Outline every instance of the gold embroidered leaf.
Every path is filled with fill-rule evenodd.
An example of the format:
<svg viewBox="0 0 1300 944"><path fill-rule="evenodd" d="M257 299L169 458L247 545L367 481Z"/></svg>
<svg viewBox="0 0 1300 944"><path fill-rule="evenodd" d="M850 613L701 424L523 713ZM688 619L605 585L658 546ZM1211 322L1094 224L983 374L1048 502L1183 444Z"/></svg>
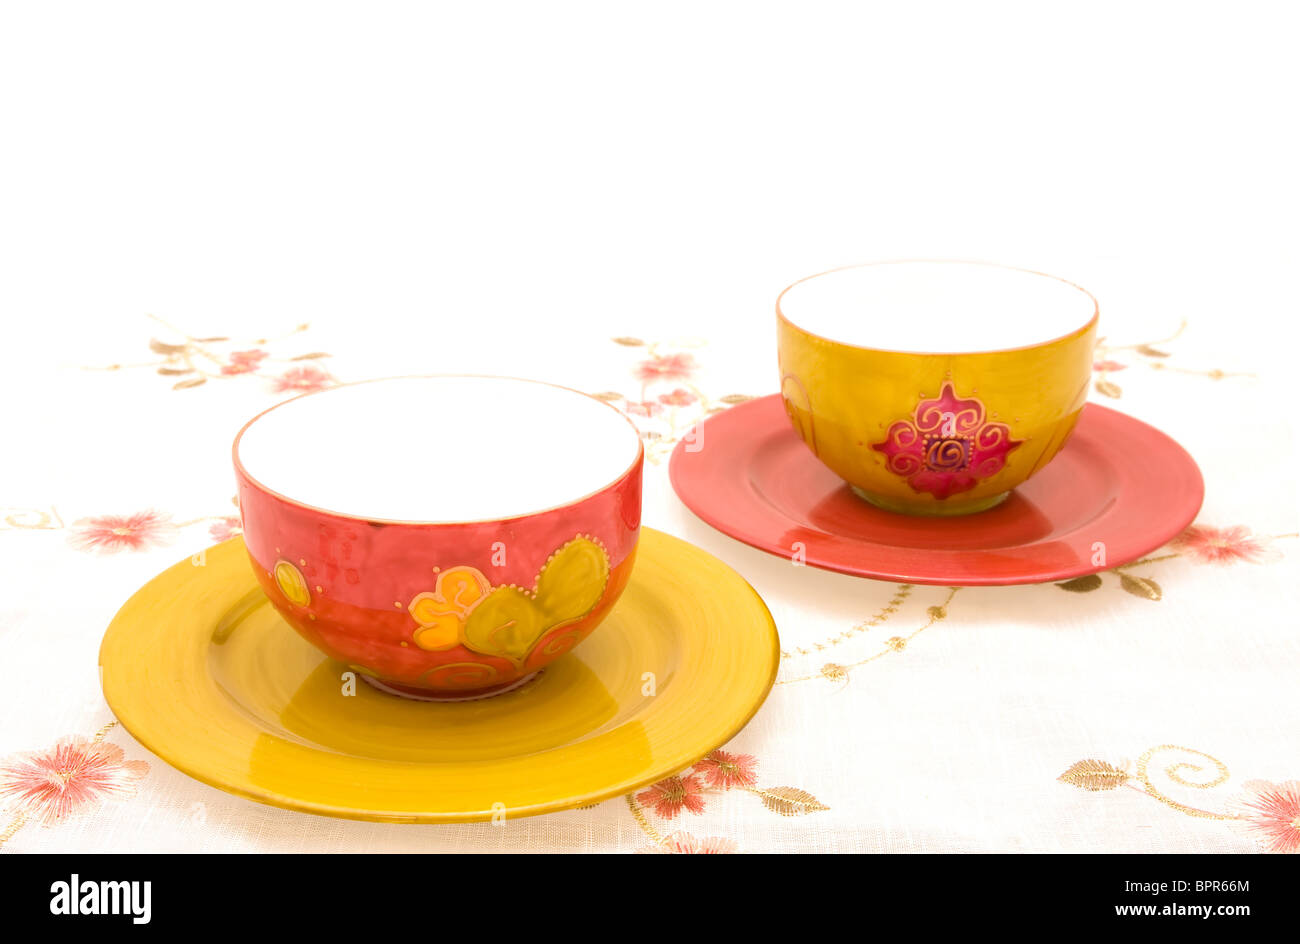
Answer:
<svg viewBox="0 0 1300 944"><path fill-rule="evenodd" d="M830 809L808 792L799 788L786 786L780 786L769 788L760 788L756 790L766 808L784 816L796 816Z"/></svg>
<svg viewBox="0 0 1300 944"><path fill-rule="evenodd" d="M612 339L614 343L624 346L633 347L637 347L644 346L645 342L637 338L629 337L617 337Z"/></svg>
<svg viewBox="0 0 1300 944"><path fill-rule="evenodd" d="M933 620L941 620L947 617L947 612L946 607L938 605L934 605L927 609L927 613Z"/></svg>
<svg viewBox="0 0 1300 944"><path fill-rule="evenodd" d="M1059 588L1071 592L1080 593L1093 591L1102 586L1102 580L1100 576L1096 574L1090 574L1064 582L1055 584Z"/></svg>
<svg viewBox="0 0 1300 944"><path fill-rule="evenodd" d="M1100 393L1106 396L1117 399L1122 397L1122 390L1118 385L1111 381L1099 378L1095 384L1095 389Z"/></svg>
<svg viewBox="0 0 1300 944"><path fill-rule="evenodd" d="M331 355L325 352L314 352L296 356L290 359L293 361L300 361L330 357Z"/></svg>
<svg viewBox="0 0 1300 944"><path fill-rule="evenodd" d="M616 401L623 399L623 394L612 391L606 391L592 395L597 399L608 402Z"/></svg>
<svg viewBox="0 0 1300 944"><path fill-rule="evenodd" d="M196 387L205 383L207 378L201 377L196 377L183 380L173 385L173 389L182 389Z"/></svg>
<svg viewBox="0 0 1300 944"><path fill-rule="evenodd" d="M1157 349L1149 345L1143 344L1135 348L1138 352L1146 356L1162 358L1169 357L1169 353Z"/></svg>
<svg viewBox="0 0 1300 944"><path fill-rule="evenodd" d="M720 398L720 402L732 405L747 402L754 399L752 396L743 394L729 394Z"/></svg>
<svg viewBox="0 0 1300 944"><path fill-rule="evenodd" d="M150 338L149 345L150 350L156 353L169 355L179 353L186 349L185 345L178 345L165 343L156 339Z"/></svg>
<svg viewBox="0 0 1300 944"><path fill-rule="evenodd" d="M1137 577L1124 573L1120 573L1121 587L1130 594L1150 600L1155 601L1162 599L1162 590L1158 583L1151 578Z"/></svg>
<svg viewBox="0 0 1300 944"><path fill-rule="evenodd" d="M217 336L213 337L195 338L194 340L199 343L219 343L229 341L230 339L224 336Z"/></svg>
<svg viewBox="0 0 1300 944"><path fill-rule="evenodd" d="M838 681L847 678L848 674L848 670L842 665L835 663L827 663L820 669L820 673L826 678L833 681Z"/></svg>
<svg viewBox="0 0 1300 944"><path fill-rule="evenodd" d="M1078 761L1059 776L1058 780L1086 790L1095 791L1113 790L1129 780L1129 775L1125 770L1099 759L1090 758Z"/></svg>
<svg viewBox="0 0 1300 944"><path fill-rule="evenodd" d="M179 368L159 367L156 372L161 375L172 376L179 376L194 372L194 368Z"/></svg>

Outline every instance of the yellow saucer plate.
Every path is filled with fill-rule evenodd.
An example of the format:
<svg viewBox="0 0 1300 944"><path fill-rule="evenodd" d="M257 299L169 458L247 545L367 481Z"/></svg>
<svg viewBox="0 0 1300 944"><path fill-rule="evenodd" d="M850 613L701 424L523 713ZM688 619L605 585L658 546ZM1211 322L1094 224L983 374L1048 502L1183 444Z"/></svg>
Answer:
<svg viewBox="0 0 1300 944"><path fill-rule="evenodd" d="M475 701L423 703L380 692L306 642L273 610L255 581L241 538L234 538L165 571L139 590L121 609L104 635L100 655L103 691L114 714L139 742L182 772L219 789L274 806L322 815L386 822L452 823L527 816L590 805L671 776L729 740L753 717L774 683L780 645L772 618L758 594L734 571L699 548L660 532L643 527L633 576L617 606L586 641L515 691Z"/></svg>

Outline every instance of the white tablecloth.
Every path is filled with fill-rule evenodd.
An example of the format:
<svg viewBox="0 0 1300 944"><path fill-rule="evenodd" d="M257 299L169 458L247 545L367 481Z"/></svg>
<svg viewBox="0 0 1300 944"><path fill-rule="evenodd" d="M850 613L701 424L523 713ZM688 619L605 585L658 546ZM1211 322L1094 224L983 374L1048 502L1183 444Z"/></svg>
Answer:
<svg viewBox="0 0 1300 944"><path fill-rule="evenodd" d="M944 8L943 16L839 6L480 7L456 14L396 5L337 8L226 5L219 13L123 3L61 19L42 7L8 11L0 42L7 171L0 179L5 438L0 487L0 641L7 669L0 693L0 843L5 851L1296 851L1300 810L1294 377L1296 150L1279 110L1298 76L1282 30L1256 8L1221 19L1184 9L1174 22L1144 9L1081 6L1067 24L1037 7ZM609 395L644 427L650 448L644 521L701 545L737 569L769 602L786 650L777 687L736 740L671 784L587 809L497 825L399 826L326 819L260 806L187 779L116 727L97 684L97 643L118 605L156 573L224 536L236 522L228 444L246 418L304 386L446 370L527 375ZM789 281L842 263L912 256L980 257L1045 270L1085 285L1103 305L1095 399L1165 429L1199 461L1207 501L1192 534L1090 589L905 587L796 567L718 534L685 511L666 481L670 445L705 409L776 389L772 301Z"/></svg>

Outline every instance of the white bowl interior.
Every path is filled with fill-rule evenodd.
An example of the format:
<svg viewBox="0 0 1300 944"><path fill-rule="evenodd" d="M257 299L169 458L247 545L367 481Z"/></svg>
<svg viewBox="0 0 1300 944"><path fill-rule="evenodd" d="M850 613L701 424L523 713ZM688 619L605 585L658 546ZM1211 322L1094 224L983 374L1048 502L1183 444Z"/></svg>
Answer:
<svg viewBox="0 0 1300 944"><path fill-rule="evenodd" d="M836 270L791 285L778 302L786 320L812 334L841 343L884 350L930 353L962 353L1016 348L1054 340L1084 327L1096 314L1096 302L1085 290L1054 277L1017 269L980 263L918 261L875 264Z"/></svg>
<svg viewBox="0 0 1300 944"><path fill-rule="evenodd" d="M345 515L381 520L450 523L514 517L564 505L613 483L632 467L640 450L639 435L629 420L608 404L566 388L521 379L467 376L403 377L343 386L285 402L255 419L238 438L235 451L246 473L262 486L303 504Z"/></svg>

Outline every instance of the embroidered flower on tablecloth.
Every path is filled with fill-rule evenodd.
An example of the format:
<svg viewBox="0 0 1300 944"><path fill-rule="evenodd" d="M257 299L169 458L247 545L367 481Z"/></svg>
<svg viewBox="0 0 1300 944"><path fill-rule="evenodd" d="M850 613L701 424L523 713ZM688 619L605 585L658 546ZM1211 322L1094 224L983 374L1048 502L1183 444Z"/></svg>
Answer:
<svg viewBox="0 0 1300 944"><path fill-rule="evenodd" d="M135 794L138 782L150 771L146 761L126 761L122 748L117 745L80 736L68 736L59 740L51 749L18 754L0 761L0 805L50 826L98 806L101 801L127 799Z"/></svg>
<svg viewBox="0 0 1300 944"><path fill-rule="evenodd" d="M715 750L695 765L693 769L695 773L702 777L711 788L727 790L733 787L751 788L757 784L757 761L754 756L745 754L734 754L721 750Z"/></svg>
<svg viewBox="0 0 1300 944"><path fill-rule="evenodd" d="M232 537L243 533L241 519L237 516L226 516L212 523L209 527L209 533L212 539L219 542L225 541Z"/></svg>
<svg viewBox="0 0 1300 944"><path fill-rule="evenodd" d="M74 522L69 533L69 542L79 550L103 553L114 553L124 550L146 550L171 543L179 529L169 513L148 510L129 515L106 515L84 518Z"/></svg>
<svg viewBox="0 0 1300 944"><path fill-rule="evenodd" d="M1110 372L1123 370L1127 368L1127 365L1116 361L1107 359L1098 361L1093 364L1093 370L1100 372Z"/></svg>
<svg viewBox="0 0 1300 944"><path fill-rule="evenodd" d="M592 394L597 398L614 405L633 421L645 444L645 460L654 465L666 458L683 438L694 434L699 422L730 407L754 399L747 394L729 394L718 397L711 396L690 381L703 370L694 354L680 348L700 348L704 343L697 339L680 339L669 342L648 342L637 337L624 336L610 339L620 347L638 349L636 361L628 368L640 387L633 394L610 390Z"/></svg>
<svg viewBox="0 0 1300 944"><path fill-rule="evenodd" d="M148 315L150 319L166 329L168 339L150 338L147 346L153 358L140 363L89 366L85 369L115 372L136 369L149 369L166 379L174 390L189 390L205 386L211 381L222 381L249 376L270 377L269 368L276 363L319 361L330 356L327 352L316 351L291 356L274 353L280 341L309 330L307 323L298 324L292 331L278 337L261 337L239 340L226 336L195 336L156 316ZM337 381L328 372L315 363L308 366L291 368L279 377L272 378L272 389L277 392L314 390L333 385Z"/></svg>
<svg viewBox="0 0 1300 944"><path fill-rule="evenodd" d="M691 391L681 387L679 387L668 393L662 394L658 397L659 402L665 405L670 406L681 407L688 406L696 402L698 398L696 394Z"/></svg>
<svg viewBox="0 0 1300 944"><path fill-rule="evenodd" d="M1173 558L1184 557L1196 563L1223 566L1238 562L1265 563L1280 559L1283 553L1272 543L1279 538L1295 538L1296 534L1256 536L1245 526L1218 528L1205 525L1193 525L1169 543L1173 553L1147 558L1113 568L1109 571L1119 577L1121 589L1133 595L1153 601L1162 599L1164 590L1153 578L1131 574L1128 569ZM1058 588L1074 593L1093 592L1104 585L1101 574L1089 574L1056 584Z"/></svg>
<svg viewBox="0 0 1300 944"><path fill-rule="evenodd" d="M256 372L262 360L268 356L266 352L259 349L230 352L228 363L221 367L221 373L225 375L235 375Z"/></svg>
<svg viewBox="0 0 1300 944"><path fill-rule="evenodd" d="M272 384L275 392L310 392L324 389L334 384L332 376L326 370L314 365L309 365L289 369L273 379Z"/></svg>
<svg viewBox="0 0 1300 944"><path fill-rule="evenodd" d="M1238 818L1229 824L1235 829L1255 840L1266 853L1300 853L1300 781L1288 781L1277 783L1261 780L1250 780L1242 784L1244 793L1229 805Z"/></svg>
<svg viewBox="0 0 1300 944"><path fill-rule="evenodd" d="M638 401L626 400L624 406L624 410L629 416L652 417L657 415L663 412L663 407L660 403L653 401Z"/></svg>
<svg viewBox="0 0 1300 944"><path fill-rule="evenodd" d="M684 832L676 832L666 837L662 842L637 850L638 854L736 854L738 845L733 841L722 837L710 837L698 838Z"/></svg>
<svg viewBox="0 0 1300 944"><path fill-rule="evenodd" d="M704 811L705 805L702 780L694 774L670 777L655 784L637 795L637 800L645 806L653 808L658 815L667 819L676 818L684 808L697 816Z"/></svg>
<svg viewBox="0 0 1300 944"><path fill-rule="evenodd" d="M664 839L650 826L638 803L664 819L675 819L684 808L695 814L704 813L707 795L734 791L755 795L766 809L784 817L796 817L830 809L807 790L791 786L758 787L757 760L753 755L733 753L717 749L682 773L659 782L635 795L628 794L626 800L639 824L656 846L642 851L663 853L680 852L735 852L734 842L716 837L700 840L686 833L675 833Z"/></svg>
<svg viewBox="0 0 1300 944"><path fill-rule="evenodd" d="M1199 562L1224 565L1240 561L1256 563L1263 562L1275 556L1274 550L1268 546L1266 540L1253 535L1249 528L1240 525L1223 528L1219 528L1203 525L1193 525L1171 542L1172 546L1183 551Z"/></svg>
<svg viewBox="0 0 1300 944"><path fill-rule="evenodd" d="M677 352L668 354L654 354L639 363L634 370L634 375L644 383L690 379L698 366L692 354L684 352Z"/></svg>

